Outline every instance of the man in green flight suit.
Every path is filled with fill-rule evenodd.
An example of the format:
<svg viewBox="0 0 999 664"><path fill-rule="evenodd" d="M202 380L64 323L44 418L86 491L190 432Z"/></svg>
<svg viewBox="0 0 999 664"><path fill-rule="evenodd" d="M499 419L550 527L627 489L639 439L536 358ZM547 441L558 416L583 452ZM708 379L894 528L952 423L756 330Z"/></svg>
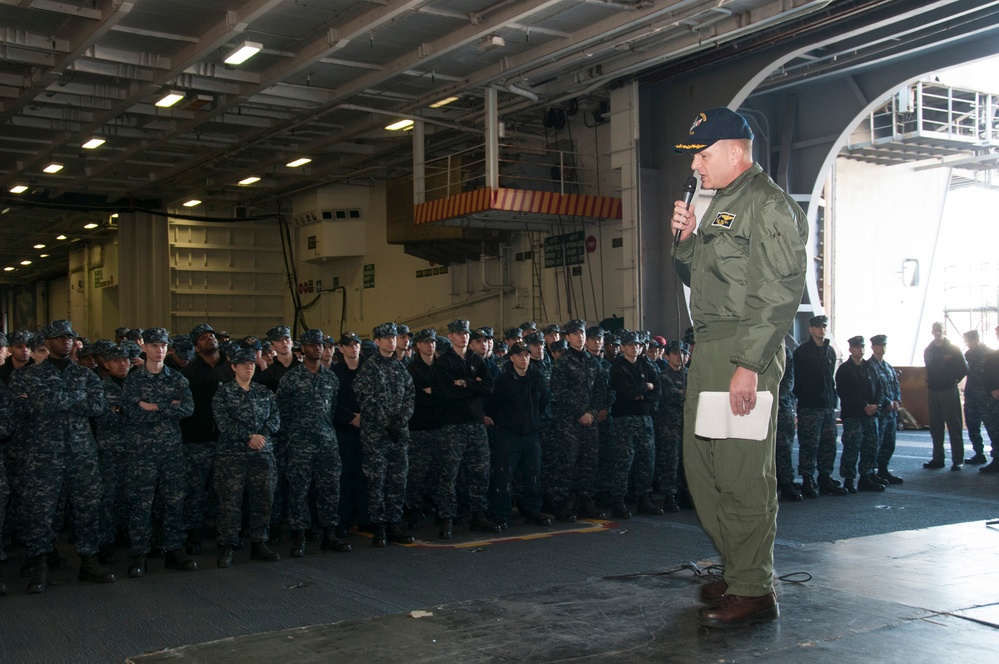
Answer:
<svg viewBox="0 0 999 664"><path fill-rule="evenodd" d="M709 604L699 611L699 623L711 627L734 627L775 619L780 615L773 587L773 555L777 508L774 448L779 385L784 369L783 340L800 302L805 279L807 222L802 209L767 176L752 159L753 134L744 117L726 108L713 108L698 115L682 143L674 146L674 154L693 154L692 167L700 175L701 188L717 191L698 224L694 208L676 200L671 223L673 231L681 233L674 257L678 275L690 288L690 309L698 345L697 359L691 366L685 404L683 457L690 490L702 525L719 549L724 567L724 580L702 586L701 598ZM757 406L757 391L772 394L768 432L763 440L711 439L695 435L697 406L702 392L725 392L733 415L746 416Z"/></svg>

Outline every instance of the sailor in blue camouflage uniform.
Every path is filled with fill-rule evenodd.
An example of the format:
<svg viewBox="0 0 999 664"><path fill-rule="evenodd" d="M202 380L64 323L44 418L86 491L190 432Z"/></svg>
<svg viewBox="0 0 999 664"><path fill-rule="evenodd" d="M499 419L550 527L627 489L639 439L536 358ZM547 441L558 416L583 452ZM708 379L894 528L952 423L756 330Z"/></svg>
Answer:
<svg viewBox="0 0 999 664"><path fill-rule="evenodd" d="M322 551L348 552L352 548L336 538L335 529L339 521L338 508L342 467L336 434L333 425L333 413L336 407L339 381L335 374L321 364L325 340L321 330L313 329L302 333L299 338L304 360L289 369L280 380L277 396L281 417L281 429L286 443L287 455L288 517L292 532L291 557L303 557L306 549L306 531L312 524L309 502L310 487L314 491L317 523L323 530Z"/></svg>
<svg viewBox="0 0 999 664"><path fill-rule="evenodd" d="M361 342L356 333L347 330L339 338L340 360L332 365L340 383L334 415L334 423L342 465L341 486L341 495L338 509L340 520L336 535L339 539L347 537L352 526L369 528L368 503L368 486L363 470L361 437L360 432L361 423L360 406L353 386L360 367L367 358L361 354Z"/></svg>
<svg viewBox="0 0 999 664"><path fill-rule="evenodd" d="M375 327L372 334L377 350L361 367L354 382L354 389L361 407L361 435L363 467L369 489L368 504L369 516L374 527L373 543L374 547L385 547L389 541L400 544L411 544L415 539L403 531L400 525L403 515L408 467L409 421L413 413L415 395L412 378L402 363L395 358L398 332L395 323L388 322Z"/></svg>
<svg viewBox="0 0 999 664"><path fill-rule="evenodd" d="M186 556L183 548L186 538L184 518L185 500L185 472L182 436L178 422L194 413L194 403L187 379L181 374L166 367L164 363L170 339L169 331L154 326L142 332L146 358L144 364L130 373L123 383L123 398L127 416L132 427L127 444L128 463L127 478L127 492L129 499L129 554L131 558L128 574L131 578L143 577L147 570L146 557L149 552L152 533L153 500L158 494L162 503L162 532L166 568L184 571L195 571L198 564Z"/></svg>
<svg viewBox="0 0 999 664"><path fill-rule="evenodd" d="M877 454L877 476L889 484L902 484L904 480L890 472L889 465L895 449L898 424L898 412L901 406L901 393L899 375L895 368L884 359L888 337L882 333L871 337L872 354L869 361L881 381L881 401L878 411L878 424L879 442Z"/></svg>
<svg viewBox="0 0 999 664"><path fill-rule="evenodd" d="M607 403L598 410L596 424L598 431L598 461L593 496L602 502L605 496L609 497L612 484L614 449L613 420L611 409L614 399L613 391L609 384L611 363L604 355L604 347L605 331L599 326L592 326L586 330L585 348L587 353L596 361L599 368L597 381L602 385L602 392L607 395ZM603 518L602 514L595 512L591 518Z"/></svg>
<svg viewBox="0 0 999 664"><path fill-rule="evenodd" d="M436 346L437 338L435 329L422 329L414 335L415 357L407 367L414 384L415 396L413 417L409 420L410 440L408 459L409 464L405 505L411 530L418 528L424 511L428 491L436 487L443 448L441 433L440 412L442 401L434 386L434 368L436 361Z"/></svg>
<svg viewBox="0 0 999 664"><path fill-rule="evenodd" d="M687 370L686 361L688 348L685 342L673 340L666 344L666 356L667 366L658 376L661 392L661 397L657 413L659 436L657 440L656 463L656 475L659 489L664 496L663 510L676 513L679 509L677 497L682 493L686 493L686 486L682 479L683 408L687 384Z"/></svg>
<svg viewBox="0 0 999 664"><path fill-rule="evenodd" d="M0 380L0 440L4 439L12 432L14 419L13 414L13 402L8 389L4 383ZM2 451L0 449L0 555L0 562L6 561L6 553L3 547L4 538L3 533L9 492L9 488ZM0 596L6 595L7 589L0 573Z"/></svg>
<svg viewBox="0 0 999 664"><path fill-rule="evenodd" d="M21 474L28 528L21 534L34 567L27 593L44 593L48 584L48 562L46 557L52 550L56 535L53 528L55 513L64 484L73 509L76 549L81 558L80 580L106 583L115 581L114 575L101 569L98 562L101 485L97 457L97 447L88 418L101 416L106 408L103 388L95 372L72 363L69 356L76 335L69 320L57 320L45 327L43 334L50 355L41 363L11 374L10 392L16 400L15 416L22 419L20 428L22 460L18 470Z"/></svg>
<svg viewBox="0 0 999 664"><path fill-rule="evenodd" d="M634 477L634 490L639 514L663 515L663 510L653 503L651 496L655 457L654 433L652 417L660 397L660 383L652 364L641 359L643 341L637 333L625 330L621 335L622 351L612 364L610 372L610 385L615 395L612 413L614 418L613 441L610 458L603 459L603 463L612 467L609 490L613 500L613 515L617 518L628 519L632 516L625 503L625 497L628 492L629 478Z"/></svg>
<svg viewBox="0 0 999 664"><path fill-rule="evenodd" d="M877 415L881 399L881 385L874 368L863 356L865 345L864 337L857 335L848 340L850 356L837 370L835 376L836 388L841 404L841 417L843 424L843 452L841 457L840 474L844 478L843 485L850 494L858 490L883 492L887 483L874 475L879 440Z"/></svg>
<svg viewBox="0 0 999 664"><path fill-rule="evenodd" d="M785 360L785 367L778 391L778 408L775 443L775 458L777 485L780 498L792 502L800 502L804 499L794 482L795 474L792 460L793 446L795 437L797 402L794 391L793 349L794 341L788 336L784 340Z"/></svg>
<svg viewBox="0 0 999 664"><path fill-rule="evenodd" d="M963 391L964 397L964 419L974 454L964 459L967 465L979 465L989 462L984 452L984 440L981 429L988 403L992 396L983 387L984 361L991 351L981 343L978 330L970 330L964 334L964 340L968 350L964 353L968 368L968 372ZM872 336L872 349L874 346L874 340Z"/></svg>
<svg viewBox="0 0 999 664"><path fill-rule="evenodd" d="M447 540L453 537L453 522L457 512L456 482L460 471L464 470L468 488L469 509L472 514L469 529L497 533L501 528L485 516L490 473L488 435L484 423L483 400L494 391L494 379L484 360L469 348L470 329L468 320L458 319L448 324L448 336L452 347L439 356L435 368L435 387L443 401L440 417L442 425L441 434L444 445L438 485L433 497L441 520L440 537ZM515 328L509 333L520 333L519 328Z"/></svg>
<svg viewBox="0 0 999 664"><path fill-rule="evenodd" d="M276 480L273 439L281 424L279 409L275 395L262 384L253 381L256 365L256 354L251 350L239 349L229 358L236 379L220 386L214 395L212 410L219 434L216 450L214 474L214 487L219 500L217 524L220 553L216 564L221 568L232 567L233 552L239 545L243 498L246 492L249 511L246 528L251 541L251 559L264 562L277 562L281 557L267 546L270 515Z"/></svg>
<svg viewBox="0 0 999 664"><path fill-rule="evenodd" d="M404 324L397 324L397 342L396 357L403 365L408 367L412 362L414 358L413 345L413 334L408 326Z"/></svg>
<svg viewBox="0 0 999 664"><path fill-rule="evenodd" d="M108 345L98 344L99 362L106 374L102 382L108 409L96 419L96 438L98 446L98 460L103 488L100 515L100 546L99 563L104 564L113 564L117 561L114 549L114 540L117 529L127 524L127 501L126 497L128 458L128 443L133 432L125 406L124 383L131 365L126 351L121 346L109 343Z"/></svg>
<svg viewBox="0 0 999 664"><path fill-rule="evenodd" d="M602 371L597 359L588 353L585 346L586 326L584 321L576 319L566 324L564 329L569 348L554 362L551 383L553 401L553 440L543 459L543 489L549 502L553 505L556 519L571 522L576 520L577 514L585 518L602 518L593 502L598 462L598 413L608 406L607 384L602 378ZM576 496L575 506L570 505L570 497L574 492Z"/></svg>

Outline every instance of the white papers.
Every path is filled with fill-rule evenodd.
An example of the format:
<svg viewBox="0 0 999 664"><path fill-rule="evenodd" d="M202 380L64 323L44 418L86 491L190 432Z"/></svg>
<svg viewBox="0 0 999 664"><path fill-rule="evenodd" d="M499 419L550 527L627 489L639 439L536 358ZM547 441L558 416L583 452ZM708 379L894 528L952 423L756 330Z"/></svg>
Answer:
<svg viewBox="0 0 999 664"><path fill-rule="evenodd" d="M751 440L762 440L766 438L769 428L773 397L770 392L757 392L757 400L755 408L747 415L741 416L734 415L731 409L728 392L700 392L696 416L695 434L700 437L715 439L737 438Z"/></svg>

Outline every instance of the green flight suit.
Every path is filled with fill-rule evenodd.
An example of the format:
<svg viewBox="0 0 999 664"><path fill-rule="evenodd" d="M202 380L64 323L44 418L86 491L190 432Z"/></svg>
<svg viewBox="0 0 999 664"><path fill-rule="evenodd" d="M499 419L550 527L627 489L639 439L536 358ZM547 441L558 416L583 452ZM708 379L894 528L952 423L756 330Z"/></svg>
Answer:
<svg viewBox="0 0 999 664"><path fill-rule="evenodd" d="M784 370L783 339L801 302L806 266L807 221L800 207L755 164L718 192L699 222L699 230L677 246L675 261L678 274L691 288L690 304L697 348L690 370L684 415L684 463L690 490L700 520L721 554L729 595L761 596L773 591L773 546L776 533L777 498L774 454L779 384ZM738 365L758 373L758 391L768 391L774 396L768 435L762 442L739 439L712 440L695 436L695 416L701 391L729 392L730 380Z"/></svg>

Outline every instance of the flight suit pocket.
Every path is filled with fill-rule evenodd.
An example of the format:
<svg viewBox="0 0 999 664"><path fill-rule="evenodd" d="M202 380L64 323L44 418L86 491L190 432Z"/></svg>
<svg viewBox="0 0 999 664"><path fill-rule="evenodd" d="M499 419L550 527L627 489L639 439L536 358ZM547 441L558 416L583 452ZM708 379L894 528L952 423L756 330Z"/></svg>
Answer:
<svg viewBox="0 0 999 664"><path fill-rule="evenodd" d="M790 238L777 231L765 238L762 243L763 262L762 269L765 278L770 281L787 278L800 273L802 266L798 265L795 259L796 250L794 245L799 238Z"/></svg>

